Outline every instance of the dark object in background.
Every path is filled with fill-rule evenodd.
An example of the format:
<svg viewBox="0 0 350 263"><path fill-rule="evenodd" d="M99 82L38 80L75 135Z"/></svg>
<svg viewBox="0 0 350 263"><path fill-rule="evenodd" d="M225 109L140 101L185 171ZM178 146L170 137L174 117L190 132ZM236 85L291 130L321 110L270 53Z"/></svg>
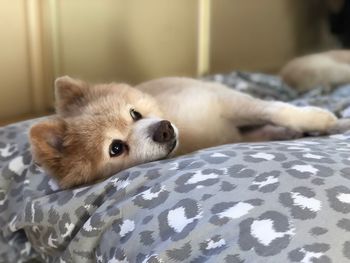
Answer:
<svg viewBox="0 0 350 263"><path fill-rule="evenodd" d="M350 0L344 0L342 1L337 1L340 2L340 3L337 8L329 8L329 17L330 27L331 33L332 33L338 37L341 42L343 46L343 47L348 48L350 47ZM332 0L328 1L331 2Z"/></svg>

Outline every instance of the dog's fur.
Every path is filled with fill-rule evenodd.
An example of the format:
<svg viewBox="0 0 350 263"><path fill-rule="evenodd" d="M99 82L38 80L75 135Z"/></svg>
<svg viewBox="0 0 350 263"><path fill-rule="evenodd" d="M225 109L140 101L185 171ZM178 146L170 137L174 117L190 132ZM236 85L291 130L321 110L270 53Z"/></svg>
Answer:
<svg viewBox="0 0 350 263"><path fill-rule="evenodd" d="M294 59L285 65L282 69L280 74L283 80L290 86L303 92L320 85L330 88L333 86L346 83L350 83L350 50L332 50L326 52L308 55Z"/></svg>
<svg viewBox="0 0 350 263"><path fill-rule="evenodd" d="M222 144L249 141L287 139L297 133L318 131L323 133L335 126L337 119L331 112L315 107L298 107L282 102L264 101L230 89L220 84L200 81L187 78L166 78L149 81L133 88L124 84L107 84L93 85L67 77L62 77L56 80L55 88L57 105L57 116L43 121L31 127L30 138L34 159L59 181L60 185L64 188L90 183L137 164L165 158L169 156L184 154L203 148ZM112 141L117 139L125 142L125 149L119 156L111 157L109 153ZM242 132L242 127L264 125L271 124L259 130ZM143 117L135 121L130 114L130 109L136 109ZM161 130L159 124L164 118L173 124ZM161 138L161 142L154 140L156 132Z"/></svg>

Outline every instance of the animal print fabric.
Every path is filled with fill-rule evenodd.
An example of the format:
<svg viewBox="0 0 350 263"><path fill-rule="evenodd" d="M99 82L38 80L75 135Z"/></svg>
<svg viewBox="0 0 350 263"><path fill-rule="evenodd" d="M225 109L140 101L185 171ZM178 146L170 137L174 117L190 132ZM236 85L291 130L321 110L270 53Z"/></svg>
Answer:
<svg viewBox="0 0 350 263"><path fill-rule="evenodd" d="M144 164L124 171L97 184L70 190L60 190L54 181L32 162L27 139L28 128L34 121L17 124L0 129L0 262L23 262L35 258L45 262L250 262L350 262L350 134L337 135L321 138L306 138L294 141L227 145L199 151L183 157Z"/></svg>
<svg viewBox="0 0 350 263"><path fill-rule="evenodd" d="M308 138L292 141L227 145L200 151L183 157L146 164L129 169L96 184L71 190L60 190L56 183L32 162L27 135L29 128L37 119L5 127L0 130L0 262L25 262L33 260L48 262L187 262L241 263L270 262L338 263L350 262L350 133L319 138ZM300 105L316 105L328 108L339 116L348 117L350 101L350 85L343 86L331 92L321 87L305 94L298 94L273 76L235 72L225 75L215 75L206 78L224 83L236 89L264 99L278 99Z"/></svg>
<svg viewBox="0 0 350 263"><path fill-rule="evenodd" d="M299 94L296 91L289 87L277 76L258 73L252 73L235 71L227 74L218 74L205 77L204 80L219 82L239 91L247 93L266 100L274 100L287 101L295 105L302 106L311 105L326 108L334 113L339 117L346 118L350 118L350 84L336 86L331 89L328 87L318 86L307 92Z"/></svg>

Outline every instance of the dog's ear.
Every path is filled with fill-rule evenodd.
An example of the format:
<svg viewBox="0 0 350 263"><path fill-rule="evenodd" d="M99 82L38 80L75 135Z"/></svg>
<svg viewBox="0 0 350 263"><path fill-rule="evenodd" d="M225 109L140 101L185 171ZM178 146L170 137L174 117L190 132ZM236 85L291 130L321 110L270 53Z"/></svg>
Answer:
<svg viewBox="0 0 350 263"><path fill-rule="evenodd" d="M78 108L86 103L86 91L89 85L85 82L78 79L74 79L68 76L64 76L56 79L55 84L55 89L56 109L57 113L63 116L73 115Z"/></svg>
<svg viewBox="0 0 350 263"><path fill-rule="evenodd" d="M68 156L69 148L72 144L71 140L67 136L67 124L63 118L55 117L36 124L30 128L29 138L31 145L31 149L34 161L41 166L53 177L57 180L59 185L64 189L87 183L91 179L87 176L91 173L91 163L83 158L72 158L73 156Z"/></svg>
<svg viewBox="0 0 350 263"><path fill-rule="evenodd" d="M56 117L56 118L49 119L36 124L30 128L29 138L31 143L31 148L34 159L38 164L43 166L46 169L56 175L61 166L61 161L63 153L63 145L65 132L66 128L66 124L64 120L60 118Z"/></svg>

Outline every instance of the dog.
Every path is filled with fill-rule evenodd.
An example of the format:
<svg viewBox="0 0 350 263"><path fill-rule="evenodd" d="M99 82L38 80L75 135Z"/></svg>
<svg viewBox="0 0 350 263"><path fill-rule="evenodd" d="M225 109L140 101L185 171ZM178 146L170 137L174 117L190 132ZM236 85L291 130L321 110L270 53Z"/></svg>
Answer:
<svg viewBox="0 0 350 263"><path fill-rule="evenodd" d="M350 50L332 50L325 52L307 55L293 59L282 68L280 75L285 83L301 92L307 91L317 86L323 86L330 89L334 86L347 83L350 83Z"/></svg>
<svg viewBox="0 0 350 263"><path fill-rule="evenodd" d="M50 174L56 178L63 189L92 183L135 165L188 153L203 148L230 143L287 139L295 137L304 132L326 132L337 125L337 118L330 111L315 107L297 107L280 101L265 101L239 92L220 84L187 78L169 77L149 81L134 87L124 84L89 84L83 81L65 76L55 80L56 115L34 125L29 134L34 160ZM247 127L256 127L248 130Z"/></svg>

